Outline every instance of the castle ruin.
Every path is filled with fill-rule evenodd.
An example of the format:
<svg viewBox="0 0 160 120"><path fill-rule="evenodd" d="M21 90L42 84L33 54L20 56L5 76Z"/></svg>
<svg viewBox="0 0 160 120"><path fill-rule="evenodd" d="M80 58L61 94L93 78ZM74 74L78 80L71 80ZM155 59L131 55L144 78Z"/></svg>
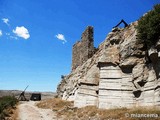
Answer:
<svg viewBox="0 0 160 120"><path fill-rule="evenodd" d="M107 109L127 107L127 108L143 106L151 106L160 107L160 39L152 48L148 49L143 42L138 42L137 35L137 30L135 29L138 23L137 21L124 28L115 28L109 33L104 42L100 44L96 52L93 46L93 27L87 27L87 28L82 35L81 41L76 43L73 47L72 72L68 75L64 77L58 86L57 91L58 97L59 97L65 100L74 101L74 107L82 107L92 105L99 107L97 108Z"/></svg>
<svg viewBox="0 0 160 120"><path fill-rule="evenodd" d="M93 28L92 26L88 26L84 32L83 32L81 37L81 41L79 41L73 45L72 56L72 70L76 69L79 65L80 66L90 58L92 57L95 51L94 45L93 32Z"/></svg>

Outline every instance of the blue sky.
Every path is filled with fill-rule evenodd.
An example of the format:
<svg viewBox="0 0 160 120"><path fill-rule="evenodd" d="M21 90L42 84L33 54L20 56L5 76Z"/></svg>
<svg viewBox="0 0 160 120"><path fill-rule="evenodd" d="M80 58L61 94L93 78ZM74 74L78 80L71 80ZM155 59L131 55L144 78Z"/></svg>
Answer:
<svg viewBox="0 0 160 120"><path fill-rule="evenodd" d="M0 89L14 89L23 90L28 84L29 86L28 91L56 91L57 85L61 79L61 75L69 74L71 70L72 46L77 40L80 40L81 34L88 25L94 26L94 39L96 47L104 40L106 36L117 23L122 19L129 23L133 22L138 19L146 12L152 9L153 5L160 3L160 0L0 0Z"/></svg>

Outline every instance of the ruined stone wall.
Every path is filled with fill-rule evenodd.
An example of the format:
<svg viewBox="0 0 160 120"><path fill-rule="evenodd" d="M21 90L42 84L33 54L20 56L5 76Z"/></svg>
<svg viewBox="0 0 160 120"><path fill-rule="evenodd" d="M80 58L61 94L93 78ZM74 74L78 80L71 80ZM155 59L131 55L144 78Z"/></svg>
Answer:
<svg viewBox="0 0 160 120"><path fill-rule="evenodd" d="M72 70L73 70L78 67L81 63L80 59L81 51L80 52L81 46L81 42L79 41L73 45L72 52Z"/></svg>
<svg viewBox="0 0 160 120"><path fill-rule="evenodd" d="M81 41L79 41L75 44L73 45L72 54L72 70L76 69L77 67L81 65L85 62L90 58L93 56L95 50L94 47L93 32L93 27L89 26L88 26L84 32L83 32L81 37Z"/></svg>

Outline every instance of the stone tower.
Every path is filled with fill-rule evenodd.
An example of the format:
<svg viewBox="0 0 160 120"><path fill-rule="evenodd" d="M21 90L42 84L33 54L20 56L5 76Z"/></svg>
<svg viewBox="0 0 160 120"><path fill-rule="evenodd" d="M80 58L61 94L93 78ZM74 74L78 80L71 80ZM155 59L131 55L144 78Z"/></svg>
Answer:
<svg viewBox="0 0 160 120"><path fill-rule="evenodd" d="M76 69L77 67L81 65L90 58L92 57L95 51L94 47L93 32L93 28L92 26L88 26L84 32L83 32L81 37L81 41L79 41L73 45L72 56L72 70Z"/></svg>

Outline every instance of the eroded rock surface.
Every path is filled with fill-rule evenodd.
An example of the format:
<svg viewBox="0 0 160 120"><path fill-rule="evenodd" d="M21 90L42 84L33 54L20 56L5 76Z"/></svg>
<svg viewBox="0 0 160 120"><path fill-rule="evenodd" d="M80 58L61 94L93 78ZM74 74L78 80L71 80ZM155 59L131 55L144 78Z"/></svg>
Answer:
<svg viewBox="0 0 160 120"><path fill-rule="evenodd" d="M104 42L100 44L97 50L94 54L91 52L93 55L89 56L87 60L81 65L74 67L71 73L63 78L57 89L58 96L66 100L70 100L74 101L74 105L77 107L81 107L89 105L93 105L106 109L120 107L146 106L160 106L160 81L159 77L160 63L160 43L158 40L157 44L149 49L145 46L144 41L141 41L136 38L137 32L135 28L137 26L137 22L135 22L124 28L115 28L109 33ZM72 52L75 54L75 51ZM76 64L76 61L73 62ZM89 32L86 34L90 34Z"/></svg>

